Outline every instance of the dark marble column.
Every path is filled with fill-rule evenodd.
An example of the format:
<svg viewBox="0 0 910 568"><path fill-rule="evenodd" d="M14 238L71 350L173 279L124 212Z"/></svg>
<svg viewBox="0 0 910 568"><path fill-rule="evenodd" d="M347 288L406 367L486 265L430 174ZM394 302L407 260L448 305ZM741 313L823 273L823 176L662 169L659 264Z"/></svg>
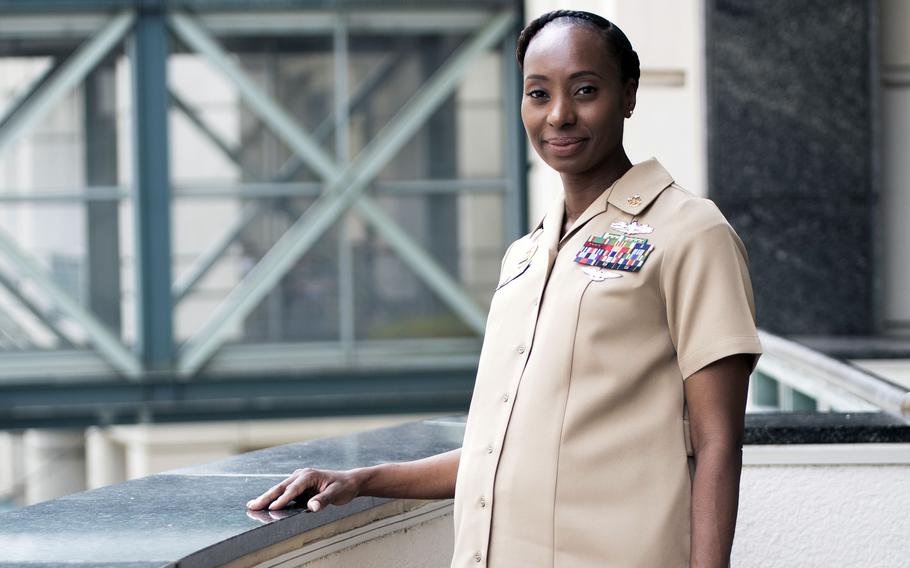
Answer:
<svg viewBox="0 0 910 568"><path fill-rule="evenodd" d="M874 62L876 55L876 2L860 0L708 0L706 33L709 130L709 193L745 241L749 254L760 327L779 333L823 335L876 333L878 325L878 255L875 118L877 113Z"/></svg>

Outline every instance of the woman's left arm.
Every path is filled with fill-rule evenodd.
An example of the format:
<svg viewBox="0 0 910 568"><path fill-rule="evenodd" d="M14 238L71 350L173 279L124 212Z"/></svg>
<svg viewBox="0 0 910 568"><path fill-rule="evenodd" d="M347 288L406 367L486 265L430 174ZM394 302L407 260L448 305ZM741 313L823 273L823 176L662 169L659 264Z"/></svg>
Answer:
<svg viewBox="0 0 910 568"><path fill-rule="evenodd" d="M725 568L729 565L737 514L744 431L744 416L750 370L753 359L753 355L734 355L714 362L692 374L684 383L695 463L691 510L691 541L690 568Z"/></svg>

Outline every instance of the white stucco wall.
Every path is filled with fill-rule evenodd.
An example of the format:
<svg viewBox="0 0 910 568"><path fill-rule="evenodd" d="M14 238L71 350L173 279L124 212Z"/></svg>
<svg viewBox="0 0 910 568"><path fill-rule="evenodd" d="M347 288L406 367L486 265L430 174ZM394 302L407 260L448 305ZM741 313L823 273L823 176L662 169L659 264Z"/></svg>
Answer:
<svg viewBox="0 0 910 568"><path fill-rule="evenodd" d="M740 510L731 566L737 568L901 568L910 564L910 520L906 517L910 507L910 465L866 465L859 466L747 466L743 472ZM453 520L451 514L409 528L396 531L306 564L310 568L334 568L338 567L385 568L396 566L415 568L448 567L451 556Z"/></svg>
<svg viewBox="0 0 910 568"><path fill-rule="evenodd" d="M899 568L910 564L910 465L853 464L849 465L754 465L745 467L742 476L740 506L732 565L737 568L809 568L816 567Z"/></svg>
<svg viewBox="0 0 910 568"><path fill-rule="evenodd" d="M832 567L857 567L894 568L907 566L910 554L910 523L907 519L910 504L910 444L865 444L750 446L745 447L739 511L732 565L737 568Z"/></svg>

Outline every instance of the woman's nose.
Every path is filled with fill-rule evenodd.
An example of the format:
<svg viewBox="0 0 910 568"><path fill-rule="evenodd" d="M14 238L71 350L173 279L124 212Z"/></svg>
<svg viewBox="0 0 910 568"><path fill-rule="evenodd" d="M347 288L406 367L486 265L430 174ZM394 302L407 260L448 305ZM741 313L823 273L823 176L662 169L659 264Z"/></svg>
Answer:
<svg viewBox="0 0 910 568"><path fill-rule="evenodd" d="M548 123L553 127L561 127L574 124L576 118L574 108L570 101L564 97L555 97L552 99L550 111L548 115Z"/></svg>

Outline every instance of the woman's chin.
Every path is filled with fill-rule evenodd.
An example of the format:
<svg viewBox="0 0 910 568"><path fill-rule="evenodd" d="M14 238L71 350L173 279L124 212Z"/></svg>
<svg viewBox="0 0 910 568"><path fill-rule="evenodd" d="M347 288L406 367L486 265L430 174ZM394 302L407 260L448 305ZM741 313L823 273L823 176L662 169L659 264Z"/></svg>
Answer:
<svg viewBox="0 0 910 568"><path fill-rule="evenodd" d="M546 164L554 170L561 174L568 175L578 175L590 170L590 164L585 161L580 160L576 158L556 158L549 156L544 159Z"/></svg>

